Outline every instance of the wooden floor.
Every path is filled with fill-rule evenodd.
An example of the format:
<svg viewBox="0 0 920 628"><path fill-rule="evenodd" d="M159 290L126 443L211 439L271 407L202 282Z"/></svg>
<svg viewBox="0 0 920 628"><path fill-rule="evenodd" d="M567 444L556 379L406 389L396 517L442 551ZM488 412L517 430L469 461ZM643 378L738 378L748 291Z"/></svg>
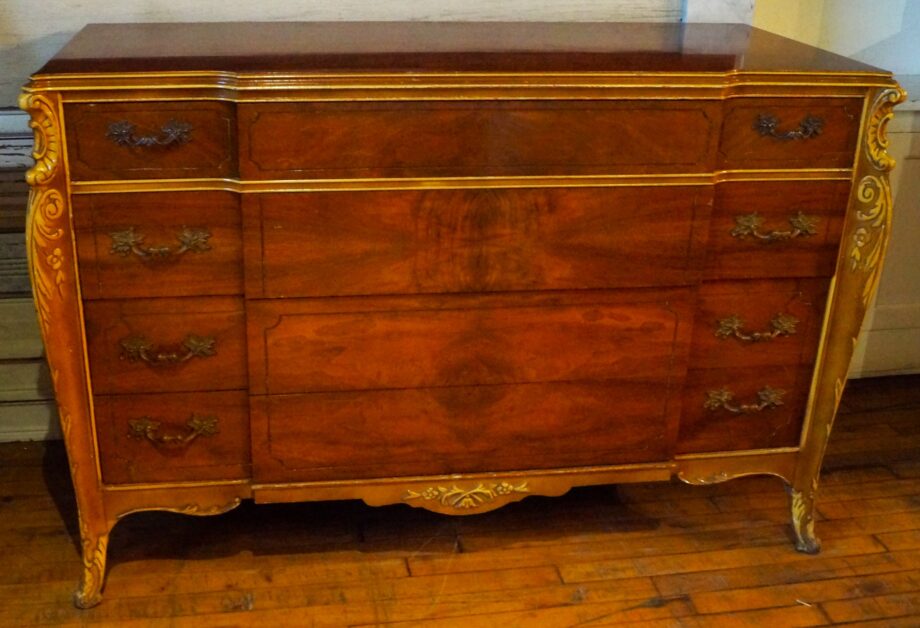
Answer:
<svg viewBox="0 0 920 628"><path fill-rule="evenodd" d="M786 496L778 479L747 478L708 488L665 483L579 489L557 499L533 497L490 514L452 519L401 506L374 509L354 502L257 506L247 504L226 515L201 519L161 512L130 516L115 529L110 547L110 570L103 603L93 610L76 611L69 600L79 573L74 505L61 445L9 444L0 446L0 626L104 624L122 626L345 626L393 624L404 626L622 626L798 626L856 622L872 626L920 626L920 376L856 381L848 387L825 467L817 528L825 548L819 557L796 553L790 546Z"/></svg>

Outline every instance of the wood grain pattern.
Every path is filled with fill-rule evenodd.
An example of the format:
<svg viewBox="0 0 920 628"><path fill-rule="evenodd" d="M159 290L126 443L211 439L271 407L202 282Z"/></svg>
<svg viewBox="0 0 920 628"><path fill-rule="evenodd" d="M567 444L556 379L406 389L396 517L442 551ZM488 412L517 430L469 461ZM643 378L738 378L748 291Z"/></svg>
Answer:
<svg viewBox="0 0 920 628"><path fill-rule="evenodd" d="M694 319L694 328L691 353L691 363L698 368L738 367L780 365L809 365L814 362L827 294L828 281L823 279L798 279L703 283L700 287ZM716 333L719 321L735 314L744 321L743 333L772 331L771 320L778 314L793 316L797 321L794 333L758 342L745 342L733 337L719 337Z"/></svg>
<svg viewBox="0 0 920 628"><path fill-rule="evenodd" d="M850 186L847 182L772 181L768 182L728 182L717 185L708 243L705 277L710 279L830 276L834 272ZM815 235L774 242L764 242L751 237L739 238L732 235L733 229L737 226L736 217L756 213L763 218L763 231L789 231L791 227L788 221L799 212L818 219Z"/></svg>
<svg viewBox="0 0 920 628"><path fill-rule="evenodd" d="M241 299L226 297L201 297L181 299L144 299L113 301L94 301L85 303L86 330L94 392L104 394L150 392L245 389L247 380L244 312ZM132 336L142 336L156 346L168 351L183 352L182 342L190 334L214 338L216 355L193 358L181 364L152 366L142 361L130 361L121 357L121 341Z"/></svg>
<svg viewBox="0 0 920 628"><path fill-rule="evenodd" d="M859 98L826 100L813 98L780 99L776 98L739 98L727 101L719 151L719 166L726 168L770 168L825 167L851 168L864 102ZM823 128L818 136L805 139L779 139L759 134L754 126L760 114L775 116L780 123L776 131L780 133L797 129L806 116L815 116L823 120Z"/></svg>
<svg viewBox="0 0 920 628"><path fill-rule="evenodd" d="M245 391L133 395L97 395L94 399L95 416L100 445L103 481L109 484L181 481L223 480L249 477L249 429L248 400ZM199 437L185 446L158 446L146 439L133 436L128 422L146 417L161 424L159 433L176 435L185 432L187 422L193 415L211 417L217 419L217 434Z"/></svg>
<svg viewBox="0 0 920 628"><path fill-rule="evenodd" d="M711 198L711 187L661 187L514 189L262 194L244 197L247 256L247 295L256 297L318 296L602 288L689 284L698 276ZM644 261L640 267L630 263L640 256Z"/></svg>
<svg viewBox="0 0 920 628"><path fill-rule="evenodd" d="M250 390L253 394L382 389L600 380L628 377L651 377L665 384L674 367L680 371L689 342L689 289L646 293L622 292L541 296L395 298L379 300L367 298L346 301L272 300L247 302L251 373Z"/></svg>
<svg viewBox="0 0 920 628"><path fill-rule="evenodd" d="M676 419L674 394L665 376L656 378L624 377L608 381L519 384L459 385L431 388L252 397L254 479L259 482L310 481L473 472L485 468L496 471L657 461L665 459L667 423Z"/></svg>
<svg viewBox="0 0 920 628"><path fill-rule="evenodd" d="M720 111L717 103L646 102L640 106L606 101L488 102L472 103L456 102L406 103L259 103L238 105L241 176L254 179L580 174L601 174L617 172L701 172L710 168L715 149ZM663 134L670 138L665 146L656 139Z"/></svg>
<svg viewBox="0 0 920 628"><path fill-rule="evenodd" d="M74 212L82 294L87 299L169 296L229 295L242 293L242 236L238 196L229 193L203 192L163 194L151 193L74 196ZM168 247L175 252L181 247L177 237L185 228L204 229L210 236L207 241L208 250L144 259L133 253L122 255L113 252L112 234L130 228L143 238L143 247Z"/></svg>
<svg viewBox="0 0 920 628"><path fill-rule="evenodd" d="M219 102L165 102L152 106L142 103L69 104L65 109L66 124L70 130L67 137L69 154L70 176L75 180L201 177L228 177L236 175L235 110L231 104ZM191 124L190 138L188 142L166 146L119 146L106 136L111 124L126 121L135 125L137 135L160 137L162 126L172 120Z"/></svg>
<svg viewBox="0 0 920 628"><path fill-rule="evenodd" d="M689 369L684 387L680 428L676 450L680 453L712 452L798 446L811 372L811 368L794 365L773 365L766 367ZM733 393L735 405L757 403L757 393L766 386L786 391L780 406L748 414L734 414L725 410L710 410L704 407L707 391L724 388Z"/></svg>

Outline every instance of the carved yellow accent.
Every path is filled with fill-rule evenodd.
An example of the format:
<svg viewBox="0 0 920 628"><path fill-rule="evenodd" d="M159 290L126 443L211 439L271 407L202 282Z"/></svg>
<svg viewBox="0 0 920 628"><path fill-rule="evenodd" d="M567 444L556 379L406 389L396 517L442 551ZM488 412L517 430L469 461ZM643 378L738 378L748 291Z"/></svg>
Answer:
<svg viewBox="0 0 920 628"><path fill-rule="evenodd" d="M514 493L530 493L526 481L516 485L507 482L491 483L487 485L482 483L473 488L464 489L454 485L449 488L443 486L426 488L420 491L408 489L403 497L404 502L419 499L430 501L434 500L442 505L460 509L472 509L493 501L500 497Z"/></svg>
<svg viewBox="0 0 920 628"><path fill-rule="evenodd" d="M31 186L43 185L49 181L55 174L61 158L61 136L54 102L47 97L39 94L23 93L19 99L19 107L30 114L29 126L33 130L34 138L34 144L32 156L35 161L35 165L26 172L26 181Z"/></svg>
<svg viewBox="0 0 920 628"><path fill-rule="evenodd" d="M893 115L893 108L906 99L906 93L901 87L893 87L879 92L873 103L871 116L867 124L866 135L866 150L868 159L876 169L886 172L891 170L895 166L895 161L887 152L889 141L887 135L887 126Z"/></svg>
<svg viewBox="0 0 920 628"><path fill-rule="evenodd" d="M241 498L235 498L228 503L209 506L203 506L197 503L191 504L186 504L176 508L166 508L162 510L196 516L206 516L222 514L234 509L241 504Z"/></svg>
<svg viewBox="0 0 920 628"><path fill-rule="evenodd" d="M793 488L790 490L792 523L796 539L796 550L812 554L820 552L820 543L815 534L814 527L814 502L817 490L817 477L814 477L809 491L803 492Z"/></svg>
<svg viewBox="0 0 920 628"><path fill-rule="evenodd" d="M102 598L101 594L104 582L108 534L94 535L89 533L85 519L81 516L80 521L83 555L83 573L79 587L74 594L74 604L79 608L84 609L93 607L100 603Z"/></svg>
<svg viewBox="0 0 920 628"><path fill-rule="evenodd" d="M64 197L56 188L33 190L30 194L27 238L28 242L27 249L30 260L30 272L34 299L44 338L49 336L51 321L51 299L64 299L64 289L67 282L66 269L72 268L72 263L67 260L70 250L63 238L65 231L63 222L66 218L66 205Z"/></svg>
<svg viewBox="0 0 920 628"><path fill-rule="evenodd" d="M882 260L886 249L891 218L892 198L890 184L886 174L878 175L868 174L857 183L856 196L860 205L855 214L858 225L853 233L850 254L851 270L869 273L862 291L862 304L867 305L875 291L880 277Z"/></svg>

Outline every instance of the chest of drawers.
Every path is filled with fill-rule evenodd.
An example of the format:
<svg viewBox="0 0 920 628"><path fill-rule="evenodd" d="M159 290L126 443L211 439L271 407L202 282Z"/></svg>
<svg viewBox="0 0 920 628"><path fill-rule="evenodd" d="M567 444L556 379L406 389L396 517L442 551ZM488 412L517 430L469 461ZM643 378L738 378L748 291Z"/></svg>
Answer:
<svg viewBox="0 0 920 628"><path fill-rule="evenodd" d="M753 474L773 474L788 484L797 550L816 552L813 517L820 465L862 318L877 283L889 231L891 200L885 126L903 93L888 73L746 27L588 24L90 25L32 79L21 97L36 136L28 228L31 274L77 497L85 567L75 603L84 608L100 601L109 531L123 515L156 508L200 515L221 513L250 498L261 502L360 498L371 505L401 503L456 515L484 512L531 495L559 495L578 485L666 480L705 484Z"/></svg>

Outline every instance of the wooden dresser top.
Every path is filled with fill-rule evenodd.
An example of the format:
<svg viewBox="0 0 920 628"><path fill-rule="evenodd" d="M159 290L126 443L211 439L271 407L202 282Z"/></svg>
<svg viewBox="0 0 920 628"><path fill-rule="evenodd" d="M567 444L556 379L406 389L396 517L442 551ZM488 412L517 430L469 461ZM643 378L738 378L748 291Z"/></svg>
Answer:
<svg viewBox="0 0 920 628"><path fill-rule="evenodd" d="M87 26L36 74L163 72L384 72L407 73L430 72L772 72L866 74L889 76L888 72L756 28L727 24L553 23L326 22L322 23L221 23L95 24Z"/></svg>

